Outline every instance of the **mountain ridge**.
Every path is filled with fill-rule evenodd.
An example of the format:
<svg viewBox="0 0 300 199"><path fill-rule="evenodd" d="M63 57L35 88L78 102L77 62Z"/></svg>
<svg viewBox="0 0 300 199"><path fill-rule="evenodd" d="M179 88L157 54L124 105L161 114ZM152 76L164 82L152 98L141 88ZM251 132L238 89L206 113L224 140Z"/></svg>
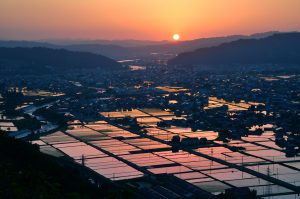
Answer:
<svg viewBox="0 0 300 199"><path fill-rule="evenodd" d="M85 69L86 70L102 69L103 70L111 70L121 68L121 65L112 59L101 55L84 52L74 52L63 49L53 49L42 47L34 47L30 48L20 47L11 48L7 47L0 47L0 69L3 71L29 72L29 71L34 72L40 73L47 72L57 72L79 70Z"/></svg>
<svg viewBox="0 0 300 199"><path fill-rule="evenodd" d="M257 38L266 37L279 32L275 31L271 31L269 32L261 33L257 33L250 35L232 35L220 37L202 38L191 40L175 42L171 41L165 43L154 45L140 45L128 47L115 44L101 44L97 43L93 44L87 43L77 43L66 45L59 45L57 44L33 41L31 43L28 41L0 41L0 47L17 47L21 46L30 47L45 47L57 49L64 49L74 51L85 52L89 52L104 55L111 58L116 59L124 59L140 57L150 57L152 53L165 54L170 54L174 58L177 54L198 49L198 48L216 46L225 43L233 41L244 38Z"/></svg>
<svg viewBox="0 0 300 199"><path fill-rule="evenodd" d="M218 46L205 48L201 48L191 52L187 52L179 54L178 56L168 61L168 63L172 65L199 65L203 64L210 65L221 65L244 64L300 64L300 33L280 33L265 38L255 39L242 39L222 44Z"/></svg>

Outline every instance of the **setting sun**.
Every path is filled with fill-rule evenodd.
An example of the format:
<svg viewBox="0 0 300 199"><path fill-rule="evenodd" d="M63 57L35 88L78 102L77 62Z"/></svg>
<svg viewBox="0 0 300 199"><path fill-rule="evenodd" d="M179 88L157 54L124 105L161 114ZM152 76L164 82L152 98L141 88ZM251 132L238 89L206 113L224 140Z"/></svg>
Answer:
<svg viewBox="0 0 300 199"><path fill-rule="evenodd" d="M180 35L178 34L174 34L173 36L173 40L178 41L180 39Z"/></svg>

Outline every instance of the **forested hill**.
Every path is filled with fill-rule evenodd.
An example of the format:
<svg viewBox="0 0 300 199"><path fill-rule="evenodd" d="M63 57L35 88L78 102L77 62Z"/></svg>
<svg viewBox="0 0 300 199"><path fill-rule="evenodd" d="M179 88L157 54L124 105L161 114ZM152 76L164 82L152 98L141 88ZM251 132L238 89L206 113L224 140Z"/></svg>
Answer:
<svg viewBox="0 0 300 199"><path fill-rule="evenodd" d="M220 45L216 47L202 48L192 52L188 52L180 54L175 58L170 60L168 64L179 65L227 65L225 66L232 65L255 64L285 64L296 65L300 64L300 33L284 33L280 34L276 34L272 36L266 38L258 39L244 39Z"/></svg>
<svg viewBox="0 0 300 199"><path fill-rule="evenodd" d="M112 59L104 56L91 53L83 52L75 52L59 49L51 49L42 47L26 48L21 47L11 48L2 47L0 50L0 69L18 72L50 72L72 71L77 70L92 70L96 69L111 70L120 69L121 65Z"/></svg>

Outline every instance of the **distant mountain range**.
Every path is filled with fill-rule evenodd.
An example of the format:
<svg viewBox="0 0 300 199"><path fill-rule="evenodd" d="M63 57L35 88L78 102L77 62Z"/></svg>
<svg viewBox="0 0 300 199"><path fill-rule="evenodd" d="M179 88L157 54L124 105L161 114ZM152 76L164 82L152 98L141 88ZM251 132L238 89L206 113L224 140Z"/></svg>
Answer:
<svg viewBox="0 0 300 199"><path fill-rule="evenodd" d="M123 47L136 47L153 45L157 45L166 44L170 42L166 40L159 41L143 40L133 40L135 39L127 40L93 40L73 39L48 39L46 40L42 40L39 42L52 43L50 44L61 45L65 45L84 44L90 44L109 45L115 45Z"/></svg>
<svg viewBox="0 0 300 199"><path fill-rule="evenodd" d="M58 49L65 49L73 51L88 52L99 54L116 59L129 59L147 57L151 56L153 54L167 54L174 57L178 54L183 52L192 51L201 48L216 46L241 39L252 38L262 38L267 37L274 34L279 32L268 32L255 34L249 36L241 35L235 35L222 37L204 38L186 41L173 42L167 41L150 41L128 40L114 40L110 41L104 40L90 40L86 41L82 40L50 40L46 42L30 41L0 41L0 47L44 47Z"/></svg>
<svg viewBox="0 0 300 199"><path fill-rule="evenodd" d="M205 48L201 48L195 51L180 54L175 58L170 60L168 64L177 65L234 65L257 64L284 64L295 65L300 64L300 33L283 33L273 35L266 38L256 39L243 39L236 41L219 45L220 46Z"/></svg>
<svg viewBox="0 0 300 199"><path fill-rule="evenodd" d="M42 47L36 47L30 48L20 47L12 48L0 47L0 71L2 72L25 73L31 73L62 72L68 72L82 70L94 70L98 69L107 70L120 69L121 65L115 61L111 59L104 56L85 52L75 52L64 50L51 49Z"/></svg>
<svg viewBox="0 0 300 199"><path fill-rule="evenodd" d="M185 66L198 65L214 65L218 68L229 65L234 66L257 64L277 64L300 65L300 33L296 32L290 33L283 33L269 32L267 33L262 33L249 36L233 36L201 39L183 42L129 47L115 45L95 44L86 44L58 45L42 42L20 41L0 41L0 72L35 73L62 72L69 71L67 72L82 70L94 70L98 69L107 70L119 69L123 66L112 59L99 54L110 55L111 57L128 58L147 56L152 52L162 53L173 53L185 51L169 61L169 65L181 65ZM190 52L185 52L191 49L198 49ZM141 41L138 45L144 42Z"/></svg>

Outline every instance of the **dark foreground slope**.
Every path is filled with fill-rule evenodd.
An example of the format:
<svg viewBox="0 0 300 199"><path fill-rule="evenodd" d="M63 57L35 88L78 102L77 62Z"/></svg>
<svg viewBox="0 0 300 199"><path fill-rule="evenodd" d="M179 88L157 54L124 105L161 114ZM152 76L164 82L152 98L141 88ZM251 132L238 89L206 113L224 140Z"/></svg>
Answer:
<svg viewBox="0 0 300 199"><path fill-rule="evenodd" d="M168 64L177 65L186 65L184 66L193 65L224 65L226 66L231 65L260 64L275 64L300 65L300 33L286 33L284 34L276 34L272 36L266 38L258 39L245 39L236 41L229 43L223 44L216 47L204 48L199 49L195 51L180 54L175 58L170 60Z"/></svg>
<svg viewBox="0 0 300 199"><path fill-rule="evenodd" d="M62 160L57 160L39 152L38 147L25 142L1 135L4 132L0 132L0 197L4 199L76 199L87 199L110 198L133 198L131 192L104 180L103 181L100 188L91 184L87 179L82 177L82 176L76 167L72 167L68 164L64 164Z"/></svg>
<svg viewBox="0 0 300 199"><path fill-rule="evenodd" d="M41 73L46 72L63 72L81 70L93 70L97 69L110 70L118 69L122 66L115 61L102 55L98 55L90 53L82 52L73 52L65 50L57 50L46 48L41 47L27 48L4 48L0 48L0 70L3 71L22 72L26 73L31 72Z"/></svg>

